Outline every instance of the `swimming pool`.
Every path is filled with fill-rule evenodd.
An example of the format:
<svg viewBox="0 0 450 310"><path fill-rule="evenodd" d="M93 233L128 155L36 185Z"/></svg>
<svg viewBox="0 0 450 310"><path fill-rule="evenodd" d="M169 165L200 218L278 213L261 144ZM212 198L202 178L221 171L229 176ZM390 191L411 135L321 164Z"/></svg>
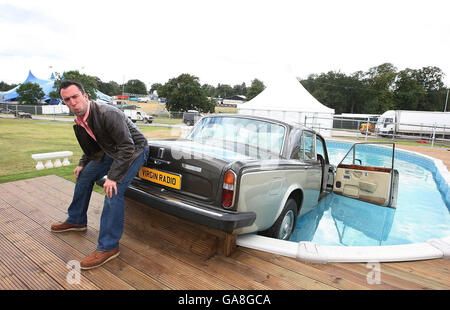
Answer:
<svg viewBox="0 0 450 310"><path fill-rule="evenodd" d="M316 208L298 218L296 227L290 239L295 242L308 241L321 245L340 246L378 246L411 244L425 241L436 238L443 238L450 235L450 217L447 193L440 188L436 181L439 177L434 166L422 157L397 149L394 166L399 172L398 200L396 209L382 207L333 194L327 195ZM328 140L327 146L331 164L337 165L351 147L351 143ZM364 165L378 165L384 162L390 164L389 152L383 151L383 148L372 148L369 154L361 154Z"/></svg>

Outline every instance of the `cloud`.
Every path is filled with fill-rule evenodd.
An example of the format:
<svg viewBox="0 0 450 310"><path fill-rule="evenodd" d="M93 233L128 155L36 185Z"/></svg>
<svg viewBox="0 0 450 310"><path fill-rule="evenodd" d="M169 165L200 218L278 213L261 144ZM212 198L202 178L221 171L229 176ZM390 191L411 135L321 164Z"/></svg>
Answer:
<svg viewBox="0 0 450 310"><path fill-rule="evenodd" d="M269 67L277 64L281 66L290 65L295 75L306 78L309 74L341 70L344 74L367 69L389 61L401 70L406 67L415 68L431 65L440 67L450 77L450 64L448 60L450 37L445 33L450 27L450 22L446 17L446 10L439 9L446 1L408 1L407 10L403 1L395 2L383 0L370 3L358 1L244 1L230 0L226 2L197 0L189 1L170 0L164 1L90 1L82 0L72 3L44 0L36 1L26 0L16 1L8 0L0 5L0 29L4 29L0 49L0 65L10 63L0 71L0 80L11 77L21 68L28 67L21 76L38 65L33 60L40 59L60 72L84 67L85 73L97 76L106 81L112 80L122 83L123 79L137 78L148 84L157 82L162 83L184 72L198 76L201 82L215 85L219 83L238 84L262 77ZM12 59L21 65L15 69L11 65Z"/></svg>

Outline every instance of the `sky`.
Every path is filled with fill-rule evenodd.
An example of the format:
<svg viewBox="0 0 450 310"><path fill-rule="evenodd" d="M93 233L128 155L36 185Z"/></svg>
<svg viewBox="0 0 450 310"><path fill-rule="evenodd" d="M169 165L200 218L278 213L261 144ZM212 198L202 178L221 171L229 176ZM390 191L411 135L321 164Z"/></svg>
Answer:
<svg viewBox="0 0 450 310"><path fill-rule="evenodd" d="M256 77L265 82L280 72L287 72L300 78L331 71L339 71L347 74L366 70L389 61L400 71L406 68L419 69L426 66L437 66L445 73L444 84L450 86L450 2L446 0L434 0L320 1L212 0L117 1L81 0L76 1L24 0L0 0L0 80L10 84L24 82L30 69L37 78L47 79L54 72L78 70L82 73L99 77L104 82L115 81L120 84L131 79L139 79L149 87L153 83L163 83L185 72L197 76L202 84L224 84L235 85L244 82L249 86Z"/></svg>

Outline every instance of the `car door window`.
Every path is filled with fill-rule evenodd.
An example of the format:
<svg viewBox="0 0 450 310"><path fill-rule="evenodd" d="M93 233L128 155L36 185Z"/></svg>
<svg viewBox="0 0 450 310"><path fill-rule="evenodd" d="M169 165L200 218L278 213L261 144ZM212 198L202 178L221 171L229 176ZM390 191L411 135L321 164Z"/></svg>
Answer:
<svg viewBox="0 0 450 310"><path fill-rule="evenodd" d="M316 160L315 138L315 134L311 132L308 131L304 131L302 135L302 140L300 144L300 159L305 160Z"/></svg>

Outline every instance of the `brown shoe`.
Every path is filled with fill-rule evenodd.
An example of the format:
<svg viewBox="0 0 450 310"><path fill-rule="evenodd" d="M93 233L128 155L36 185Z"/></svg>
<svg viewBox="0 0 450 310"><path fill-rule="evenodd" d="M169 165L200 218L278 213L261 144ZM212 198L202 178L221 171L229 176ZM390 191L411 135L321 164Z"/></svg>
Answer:
<svg viewBox="0 0 450 310"><path fill-rule="evenodd" d="M114 249L116 250L106 251L99 251L97 250L93 252L88 256L81 261L80 265L82 270L92 269L100 266L113 259L117 257L120 253L119 249Z"/></svg>
<svg viewBox="0 0 450 310"><path fill-rule="evenodd" d="M51 225L51 231L53 232L57 232L76 231L84 231L87 229L87 225L76 225L65 222L60 222Z"/></svg>

